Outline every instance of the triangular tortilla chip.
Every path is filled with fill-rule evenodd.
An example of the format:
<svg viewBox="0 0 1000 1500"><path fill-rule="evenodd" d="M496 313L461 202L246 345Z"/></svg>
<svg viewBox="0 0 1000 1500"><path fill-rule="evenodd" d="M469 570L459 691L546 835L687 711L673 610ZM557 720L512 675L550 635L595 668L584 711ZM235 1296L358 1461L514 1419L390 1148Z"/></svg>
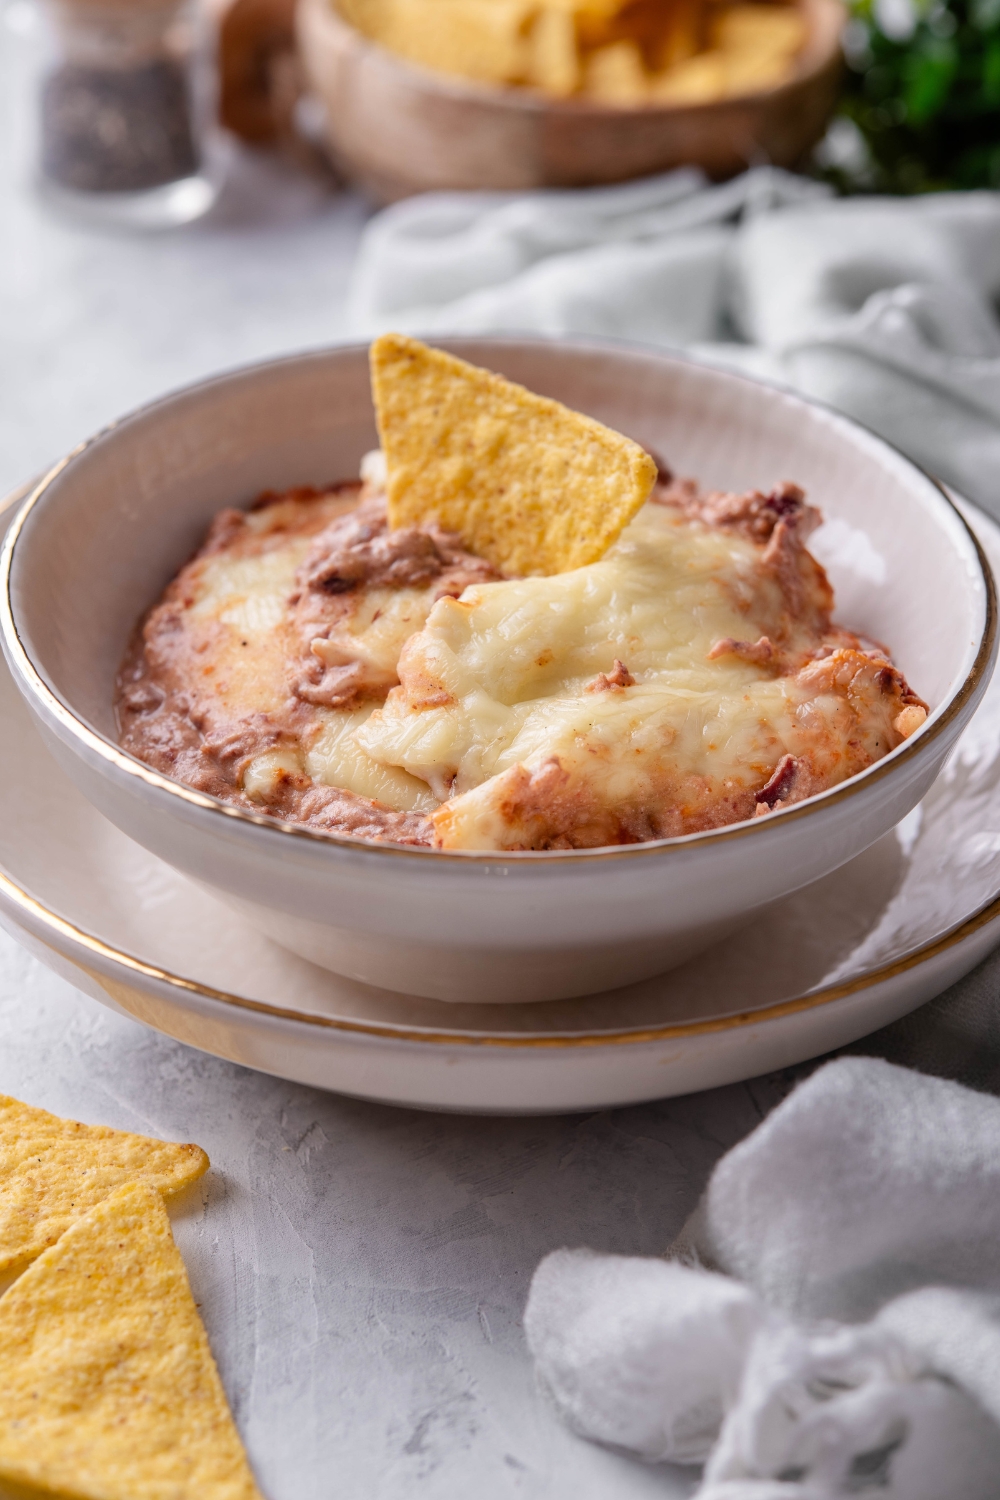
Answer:
<svg viewBox="0 0 1000 1500"><path fill-rule="evenodd" d="M89 1126L66 1120L0 1094L0 1275L30 1263L77 1219L126 1181L142 1180L166 1195L178 1192L202 1176L210 1164L207 1155L197 1145L169 1143L100 1126Z"/></svg>
<svg viewBox="0 0 1000 1500"><path fill-rule="evenodd" d="M121 1187L74 1224L0 1298L0 1481L76 1500L261 1500L234 1424L160 1194L145 1184L131 1183Z"/></svg>
<svg viewBox="0 0 1000 1500"><path fill-rule="evenodd" d="M386 456L389 515L393 528L436 521L444 528L459 533L468 547L504 571L520 575L561 573L598 560L649 496L657 475L656 465L642 447L603 425L492 373L406 337L389 333L372 343L370 354L373 393L381 441Z"/></svg>

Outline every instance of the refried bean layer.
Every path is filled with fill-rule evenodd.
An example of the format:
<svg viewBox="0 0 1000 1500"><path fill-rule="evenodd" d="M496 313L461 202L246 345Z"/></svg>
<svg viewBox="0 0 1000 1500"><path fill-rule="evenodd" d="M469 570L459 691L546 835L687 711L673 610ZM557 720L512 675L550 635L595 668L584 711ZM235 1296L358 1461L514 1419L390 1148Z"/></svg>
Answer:
<svg viewBox="0 0 1000 1500"><path fill-rule="evenodd" d="M168 777L233 804L321 831L381 842L448 849L559 849L597 847L687 834L780 810L863 770L918 728L927 712L882 647L832 623L833 591L805 542L820 518L794 483L742 494L700 493L693 481L664 479L614 547L597 563L548 578L508 579L437 525L389 530L384 493L374 481L263 494L248 511L222 510L199 549L140 624L119 674L116 706L122 747Z"/></svg>

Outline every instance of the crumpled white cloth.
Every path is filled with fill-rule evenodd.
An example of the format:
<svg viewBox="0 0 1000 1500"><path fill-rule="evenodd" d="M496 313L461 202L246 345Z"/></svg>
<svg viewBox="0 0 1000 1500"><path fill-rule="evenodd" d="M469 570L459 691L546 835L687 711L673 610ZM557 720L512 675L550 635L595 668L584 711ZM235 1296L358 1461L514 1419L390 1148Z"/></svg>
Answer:
<svg viewBox="0 0 1000 1500"><path fill-rule="evenodd" d="M539 1379L562 1416L578 1433L650 1461L705 1462L700 1500L821 1500L870 1493L892 1500L994 1500L1000 1492L1000 1100L872 1058L844 1057L819 1069L717 1165L695 1213L665 1260L559 1250L536 1270L525 1314L525 1331Z"/></svg>
<svg viewBox="0 0 1000 1500"><path fill-rule="evenodd" d="M854 416L981 505L1000 516L1000 193L935 194L917 199L834 199L823 186L772 168L756 168L724 185L711 186L692 168L611 188L513 194L477 193L430 194L397 204L372 219L362 239L348 299L349 319L359 337L391 329L427 334L486 332L601 335L681 349L789 385Z"/></svg>

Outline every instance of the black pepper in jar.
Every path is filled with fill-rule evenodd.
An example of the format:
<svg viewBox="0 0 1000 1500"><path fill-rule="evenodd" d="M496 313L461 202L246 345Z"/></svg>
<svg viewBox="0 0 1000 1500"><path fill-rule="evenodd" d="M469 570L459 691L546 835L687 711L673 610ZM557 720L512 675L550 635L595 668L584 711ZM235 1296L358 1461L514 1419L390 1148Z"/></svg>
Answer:
<svg viewBox="0 0 1000 1500"><path fill-rule="evenodd" d="M93 208L108 221L148 226L186 222L209 206L215 193L201 169L201 143L191 81L199 65L199 25L193 0L42 0L48 61L42 73L39 95L41 185L52 187L55 202L90 213ZM188 184L180 195L158 192L175 184Z"/></svg>
<svg viewBox="0 0 1000 1500"><path fill-rule="evenodd" d="M129 68L108 68L76 62L64 62L44 81L41 100L42 166L47 176L64 187L83 192L128 192L154 188L194 174L198 164L186 67L172 58L163 58Z"/></svg>

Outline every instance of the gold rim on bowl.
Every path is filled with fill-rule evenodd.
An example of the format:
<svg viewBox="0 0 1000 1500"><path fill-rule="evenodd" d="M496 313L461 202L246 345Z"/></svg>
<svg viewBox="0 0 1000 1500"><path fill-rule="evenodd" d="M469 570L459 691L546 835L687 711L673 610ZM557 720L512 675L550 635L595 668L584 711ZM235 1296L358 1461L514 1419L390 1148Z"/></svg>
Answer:
<svg viewBox="0 0 1000 1500"><path fill-rule="evenodd" d="M966 678L938 715L890 754L839 785L769 817L633 845L585 849L534 851L452 851L378 843L354 836L313 829L235 806L165 776L133 757L89 726L50 688L32 662L18 632L11 596L11 574L17 543L29 515L51 485L77 458L129 421L142 417L171 401L239 376L295 363L304 357L300 354L251 364L169 393L108 424L61 459L35 484L8 528L0 555L0 631L9 659L47 714L90 752L127 775L203 811L323 846L344 848L382 858L530 866L536 864L619 861L675 855L694 844L729 841L752 836L762 839L789 821L807 817L821 807L842 801L891 773L949 725L979 688L993 653L998 623L997 592L992 570L977 537L942 484L887 441L841 413L780 386L727 371L727 377L769 390L820 410L851 427L855 427L899 457L931 483L958 520L973 545L985 590L985 620L979 647ZM655 351L615 340L558 340L561 345L582 350L600 343L655 356ZM552 340L493 336L491 342L550 345ZM367 345L346 343L316 353L360 353ZM0 514L24 494L23 487L0 506ZM670 361L705 368L671 354Z"/></svg>

